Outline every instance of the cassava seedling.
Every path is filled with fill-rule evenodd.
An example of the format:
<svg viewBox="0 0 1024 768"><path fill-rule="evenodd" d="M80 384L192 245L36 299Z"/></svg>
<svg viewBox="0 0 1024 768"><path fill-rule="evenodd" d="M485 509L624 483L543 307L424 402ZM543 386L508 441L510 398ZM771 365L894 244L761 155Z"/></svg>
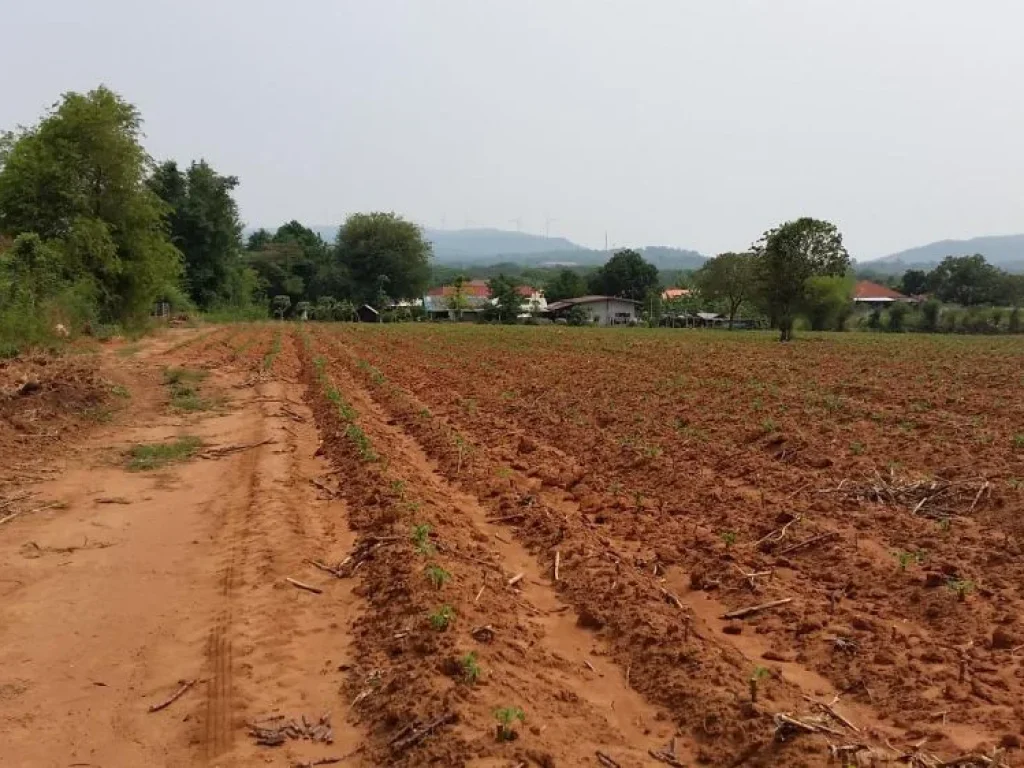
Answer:
<svg viewBox="0 0 1024 768"><path fill-rule="evenodd" d="M725 545L726 549L728 550L736 543L737 539L737 534L732 531L727 531L720 534L722 540Z"/></svg>
<svg viewBox="0 0 1024 768"><path fill-rule="evenodd" d="M430 556L434 554L435 549L430 539L431 527L427 524L420 524L413 527L412 532L412 538L416 551L423 556Z"/></svg>
<svg viewBox="0 0 1024 768"><path fill-rule="evenodd" d="M428 578L434 587L439 590L452 578L451 573L435 563L432 563L426 567L425 571Z"/></svg>
<svg viewBox="0 0 1024 768"><path fill-rule="evenodd" d="M906 571L909 565L914 564L920 564L924 562L926 553L920 552L897 551L892 554L896 560L901 571Z"/></svg>
<svg viewBox="0 0 1024 768"><path fill-rule="evenodd" d="M959 578L950 578L947 582L947 587L956 594L958 601L962 602L966 600L967 595L974 591L975 586L972 580Z"/></svg>
<svg viewBox="0 0 1024 768"><path fill-rule="evenodd" d="M770 676L770 672L766 667L757 666L749 679L751 702L756 703L757 699L759 682L764 679Z"/></svg>
<svg viewBox="0 0 1024 768"><path fill-rule="evenodd" d="M460 659L460 663L463 681L470 686L474 685L480 677L481 669L478 663L476 653L470 652Z"/></svg>
<svg viewBox="0 0 1024 768"><path fill-rule="evenodd" d="M496 732L497 741L512 741L517 738L517 733L515 729L516 722L525 722L525 712L519 707L514 706L510 707L505 707L495 710L495 717L498 721Z"/></svg>
<svg viewBox="0 0 1024 768"><path fill-rule="evenodd" d="M449 605L446 604L441 606L429 616L429 620L432 627L439 632L447 629L455 615L454 609Z"/></svg>

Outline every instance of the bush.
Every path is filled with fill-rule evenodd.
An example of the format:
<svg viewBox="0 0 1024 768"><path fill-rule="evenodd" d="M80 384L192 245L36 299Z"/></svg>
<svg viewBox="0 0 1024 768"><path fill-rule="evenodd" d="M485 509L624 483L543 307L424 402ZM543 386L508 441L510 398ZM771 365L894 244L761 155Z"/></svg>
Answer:
<svg viewBox="0 0 1024 768"><path fill-rule="evenodd" d="M573 305L567 313L566 318L569 325L576 326L582 326L589 325L591 321L591 316L589 312L585 307L578 305Z"/></svg>
<svg viewBox="0 0 1024 768"><path fill-rule="evenodd" d="M882 314L881 309L876 307L872 310L868 320L868 327L874 330L879 330L882 326Z"/></svg>
<svg viewBox="0 0 1024 768"><path fill-rule="evenodd" d="M962 312L955 308L947 307L941 312L939 328L941 332L948 333L955 333L959 325Z"/></svg>
<svg viewBox="0 0 1024 768"><path fill-rule="evenodd" d="M1022 329L1021 312L1019 307L1014 307L1011 311L1008 318L1008 327L1007 329L1009 333L1020 333Z"/></svg>
<svg viewBox="0 0 1024 768"><path fill-rule="evenodd" d="M902 302L895 302L889 307L888 318L888 330L891 332L904 332L906 329L906 317L911 311L909 306Z"/></svg>
<svg viewBox="0 0 1024 768"><path fill-rule="evenodd" d="M942 304L936 299L930 298L921 305L921 330L931 333L938 332L942 311Z"/></svg>

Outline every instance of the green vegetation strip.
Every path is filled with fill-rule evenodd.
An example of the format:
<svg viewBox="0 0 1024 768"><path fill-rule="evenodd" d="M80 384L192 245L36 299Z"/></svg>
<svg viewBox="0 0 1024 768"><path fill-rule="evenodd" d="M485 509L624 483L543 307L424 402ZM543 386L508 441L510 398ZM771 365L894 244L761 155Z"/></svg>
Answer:
<svg viewBox="0 0 1024 768"><path fill-rule="evenodd" d="M171 443L139 444L132 447L127 453L128 469L132 471L143 471L159 469L169 464L184 461L193 457L203 445L200 438L193 436L184 436Z"/></svg>
<svg viewBox="0 0 1024 768"><path fill-rule="evenodd" d="M326 358L319 356L313 360L316 379L326 397L336 408L339 416L346 425L345 430L345 436L354 446L361 459L365 461L375 461L377 457L367 436L356 422L357 414L353 407L346 402L326 371Z"/></svg>

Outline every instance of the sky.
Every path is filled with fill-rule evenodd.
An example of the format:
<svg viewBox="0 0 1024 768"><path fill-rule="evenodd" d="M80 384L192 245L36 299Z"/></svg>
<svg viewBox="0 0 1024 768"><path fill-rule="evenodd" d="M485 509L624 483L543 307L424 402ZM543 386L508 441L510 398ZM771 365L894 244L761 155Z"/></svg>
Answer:
<svg viewBox="0 0 1024 768"><path fill-rule="evenodd" d="M1024 4L1016 0L351 0L174 0L46 0L36 3L0 0L4 34L0 129L34 123L61 94L106 84L141 109L149 154L158 159L207 159L219 172L240 177L237 199L246 223L269 227L294 218L309 224L335 224L356 211L392 210L429 227L490 226L563 236L589 246L668 245L714 253L743 249L773 225L804 215L838 224L853 257L864 260L940 239L1024 232L1024 44Z"/></svg>

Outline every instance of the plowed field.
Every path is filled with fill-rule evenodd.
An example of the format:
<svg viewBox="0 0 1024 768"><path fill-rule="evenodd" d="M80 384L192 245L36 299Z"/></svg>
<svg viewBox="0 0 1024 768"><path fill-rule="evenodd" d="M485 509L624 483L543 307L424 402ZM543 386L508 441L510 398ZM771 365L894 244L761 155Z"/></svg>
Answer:
<svg viewBox="0 0 1024 768"><path fill-rule="evenodd" d="M957 766L1024 765L1019 743L1024 734L1024 342L1017 340L810 334L787 346L755 334L675 330L265 324L217 328L144 344L136 357L105 356L99 371L114 377L130 366L141 395L96 441L110 442L131 427L202 436L207 460L181 463L147 486L124 486L179 514L182 548L195 537L194 551L163 564L153 585L165 607L141 597L101 626L76 615L74 632L143 661L128 683L149 703L175 691L177 678L197 679L196 689L154 715L122 695L115 698L72 675L87 693L64 691L47 671L83 652L69 640L40 651L33 643L56 632L44 609L62 591L32 587L36 566L18 571L5 635L7 682L0 678L0 716L24 765L97 764L311 765L329 759L344 765L533 766ZM209 372L197 396L219 404L204 413L166 417L159 371L170 365ZM18 563L21 543L91 519L71 502L70 511L25 516L0 532L3 562ZM136 552L112 584L133 578L160 535L154 513L123 534L124 551ZM73 739L36 731L50 703L67 701L77 721ZM130 476L115 467L91 482L111 497ZM85 593L108 587L109 567L65 587ZM117 624L147 628L115 641ZM330 744L316 724L332 712ZM99 736L107 720L118 723L117 738ZM173 553L175 536L152 556Z"/></svg>

